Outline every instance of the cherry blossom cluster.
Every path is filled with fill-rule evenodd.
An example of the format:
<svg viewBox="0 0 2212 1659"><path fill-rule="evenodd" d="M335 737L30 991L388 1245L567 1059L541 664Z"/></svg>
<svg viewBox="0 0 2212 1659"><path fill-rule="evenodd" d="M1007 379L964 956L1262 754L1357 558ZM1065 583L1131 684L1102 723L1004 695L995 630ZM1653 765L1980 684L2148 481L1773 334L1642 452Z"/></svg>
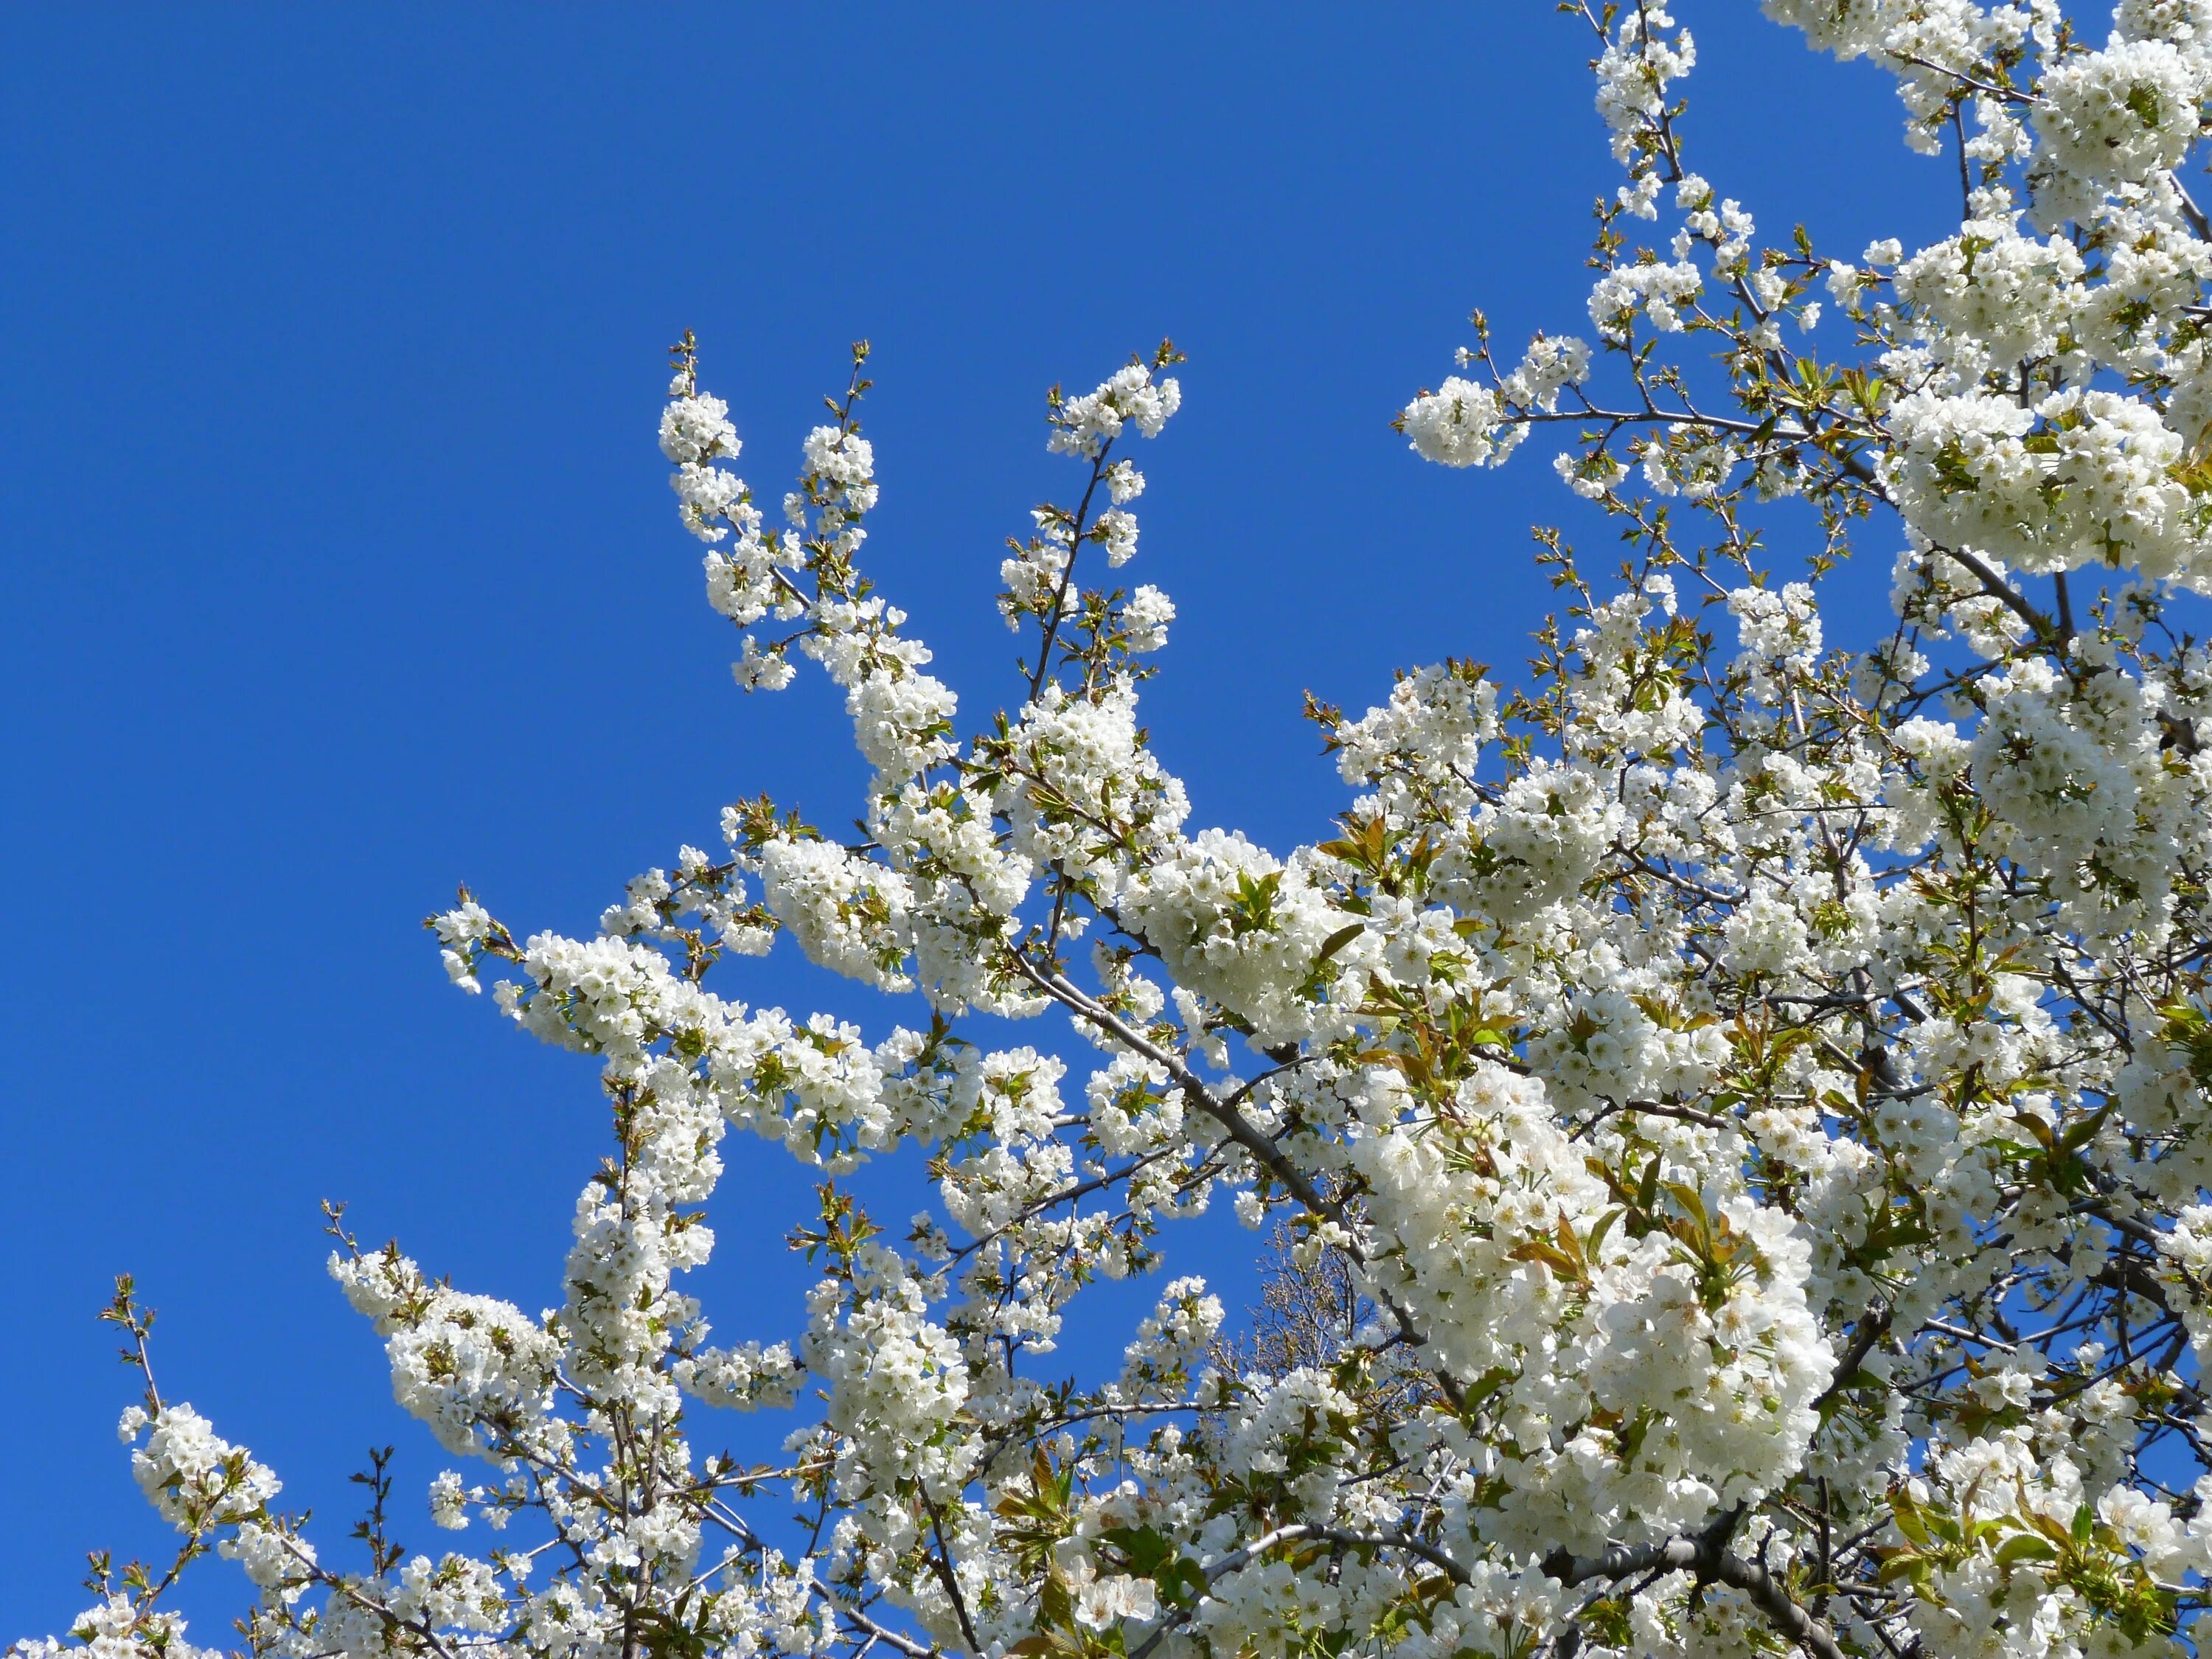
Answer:
<svg viewBox="0 0 2212 1659"><path fill-rule="evenodd" d="M429 1486L429 1519L498 1543L432 1555L398 1545L380 1461L356 1557L317 1553L269 1471L154 1385L143 1310L118 1296L147 1394L123 1419L139 1485L184 1541L173 1569L98 1570L91 1611L22 1659L197 1654L164 1595L201 1555L234 1559L255 1589L247 1640L266 1656L945 1656L1212 1659L1295 1653L1448 1659L2184 1656L2200 1647L2212 1566L2212 651L2191 631L2212 574L2212 232L2184 181L2212 91L2212 5L2122 0L2103 37L2047 0L1765 0L1818 48L1890 72L1959 228L1928 246L1822 255L1802 230L1779 246L1684 155L1692 32L1652 0L1586 0L1601 114L1625 180L1600 209L1588 327L1495 357L1490 323L1398 420L1418 456L1474 467L1552 433L1568 505L1629 550L1600 581L1557 529L1539 537L1562 600L1519 684L1457 659L1408 672L1365 714L1308 707L1350 796L1333 827L1283 852L1202 822L1146 735L1140 699L1176 609L1155 586L1119 585L1139 549L1136 456L1181 406L1168 343L1045 410L1074 487L1007 544L997 611L1023 641L1012 698L970 725L862 557L878 485L860 420L865 344L772 527L735 471L737 434L683 341L659 434L713 607L738 629L738 683L772 691L818 665L871 770L854 840L838 841L764 794L726 809L721 842L629 880L592 938L514 933L468 892L432 922L448 974L534 1036L597 1061L612 1143L578 1199L561 1305L534 1315L356 1242L333 1211L331 1273L383 1343L396 1396L454 1464ZM1296 1336L1248 1345L1202 1279L1167 1279L1105 1376L1055 1358L1085 1290L1158 1268L1178 1222L1220 1205L1280 1239L1308 1315ZM802 1325L719 1339L686 1277L708 1261L726 1164L788 1154L820 1182L792 1237L817 1273ZM784 947L914 1009L889 1030L731 1000L714 964ZM1869 640L1838 641L1828 580L1854 554L1891 573L1892 618ZM781 1459L755 1466L700 1450L712 1408L786 1414ZM908 1219L870 1214L852 1173L902 1158L930 1186Z"/></svg>

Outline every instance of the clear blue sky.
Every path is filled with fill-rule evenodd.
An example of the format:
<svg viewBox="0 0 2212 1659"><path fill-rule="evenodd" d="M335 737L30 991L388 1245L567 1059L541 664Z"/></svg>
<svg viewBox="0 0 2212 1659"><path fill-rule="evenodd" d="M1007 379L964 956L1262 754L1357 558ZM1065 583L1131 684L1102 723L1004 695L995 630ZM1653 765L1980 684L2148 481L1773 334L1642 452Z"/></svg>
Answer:
<svg viewBox="0 0 2212 1659"><path fill-rule="evenodd" d="M975 717L1010 695L1012 641L989 608L1001 541L1070 471L1042 453L1041 392L1056 380L1083 387L1167 333L1189 351L1184 414L1146 453L1140 579L1166 586L1183 615L1149 707L1161 749L1190 781L1197 821L1237 824L1279 848L1320 833L1342 795L1297 712L1301 690L1360 708L1386 692L1391 668L1457 654L1513 666L1546 601L1524 532L1539 519L1598 536L1532 452L1504 474L1454 475L1415 462L1386 423L1410 392L1442 377L1478 303L1511 341L1537 325L1583 329L1589 203L1615 181L1589 98L1586 38L1542 0L1464 0L1457 5L926 9L10 8L0 14L0 550L5 861L14 878L4 1000L18 1033L3 1108L15 1190L0 1218L0 1640L56 1629L77 1609L84 1548L161 1549L112 1432L131 1386L90 1316L125 1267L159 1308L161 1380L274 1462L337 1548L363 1448L398 1442L408 1541L436 1546L419 1504L436 1449L392 1407L374 1340L323 1275L317 1200L346 1198L366 1238L397 1235L431 1271L534 1308L554 1302L570 1205L599 1153L601 1109L590 1063L539 1048L447 986L419 920L465 878L511 924L586 933L625 877L713 836L720 805L766 787L830 823L851 817L861 771L836 702L812 677L777 699L740 697L653 442L668 341L689 325L748 442L743 471L773 500L854 337L872 338L884 503L868 554ZM1691 81L1692 160L1777 233L1804 216L1829 252L1940 234L1951 173L1904 153L1885 77L1814 59L1740 0L1684 0L1707 63ZM800 1274L779 1248L796 1176L738 1144L708 1293L727 1334L795 1333ZM737 993L892 1018L777 952ZM240 1585L218 1565L194 1634L216 1641Z"/></svg>

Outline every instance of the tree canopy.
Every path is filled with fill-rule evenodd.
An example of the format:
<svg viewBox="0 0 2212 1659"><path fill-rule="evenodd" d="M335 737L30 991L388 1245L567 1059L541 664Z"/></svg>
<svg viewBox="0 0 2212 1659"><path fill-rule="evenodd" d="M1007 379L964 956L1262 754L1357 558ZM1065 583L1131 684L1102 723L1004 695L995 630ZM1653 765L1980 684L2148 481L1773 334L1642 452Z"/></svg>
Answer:
<svg viewBox="0 0 2212 1659"><path fill-rule="evenodd" d="M726 810L721 841L632 879L591 939L514 932L467 892L431 924L453 981L538 1038L598 1060L612 1140L579 1198L562 1305L538 1316L357 1241L333 1210L331 1274L385 1341L396 1395L456 1462L428 1494L438 1525L491 1534L483 1547L415 1554L392 1544L384 1464L350 1554L280 1507L275 1474L156 1386L129 1283L110 1311L146 1370L123 1427L140 1486L182 1538L173 1565L95 1571L95 1604L66 1639L21 1644L19 1659L198 1653L163 1598L201 1556L228 1557L254 1586L245 1639L268 1656L1012 1655L1083 1659L1304 1655L2183 1655L2212 1590L2203 1345L2212 1340L2211 654L2193 633L2212 574L2212 229L2187 187L2212 88L2212 3L2121 0L2102 45L2050 0L1765 0L1815 46L1895 75L1911 146L1956 156L1957 232L1928 247L1820 252L1804 231L1770 240L1686 151L1692 36L1659 3L1576 3L1624 183L1600 208L1585 327L1497 352L1480 313L1451 373L1397 417L1419 457L1474 467L1549 440L1578 521L1620 548L1601 568L1556 530L1540 538L1560 599L1522 678L1456 660L1410 671L1367 713L1307 708L1349 792L1339 822L1280 856L1193 815L1139 720L1140 692L1176 607L1119 574L1139 556L1139 454L1182 400L1168 343L1045 410L1071 488L1008 545L998 602L1021 657L998 712L971 721L866 557L876 485L863 345L773 511L737 475L738 437L688 333L676 349L659 441L750 692L818 672L842 692L872 779L850 833L819 830L765 795ZM820 1271L804 1329L719 1339L683 1278L714 1249L711 1201L729 1164L784 1155L821 1177L794 1240ZM1282 1243L1266 1316L1242 1344L1200 1279L1166 1282L1112 1376L1071 1379L1051 1354L1087 1286L1154 1268L1168 1228L1218 1203ZM914 1006L895 1030L740 1005L714 988L720 958L787 949ZM1873 639L1826 638L1822 584L1850 556L1892 561L1893 620ZM909 1219L870 1215L848 1177L902 1148L927 1158L937 1201ZM701 1452L714 1409L790 1413L784 1459L757 1466ZM1018 1020L1053 1035L992 1047Z"/></svg>

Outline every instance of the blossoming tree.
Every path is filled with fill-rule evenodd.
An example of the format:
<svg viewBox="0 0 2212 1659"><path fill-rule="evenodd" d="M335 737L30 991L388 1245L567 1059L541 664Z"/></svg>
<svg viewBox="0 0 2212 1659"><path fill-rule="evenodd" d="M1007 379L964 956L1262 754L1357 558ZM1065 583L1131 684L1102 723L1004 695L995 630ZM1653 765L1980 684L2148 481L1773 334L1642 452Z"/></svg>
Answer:
<svg viewBox="0 0 2212 1659"><path fill-rule="evenodd" d="M1627 179L1601 210L1589 331L1496 358L1480 319L1455 374L1401 415L1413 450L1447 465L1494 465L1542 430L1568 437L1558 471L1629 549L1603 581L1547 538L1564 606L1517 691L1458 661L1410 672L1364 716L1310 708L1352 793L1334 831L1279 857L1189 815L1138 721L1139 684L1175 614L1158 589L1116 585L1137 549L1138 449L1178 408L1169 347L1048 408L1075 487L1006 558L1000 609L1026 642L1008 705L972 728L864 567L873 462L859 417L865 347L772 525L733 471L736 436L684 341L659 434L714 604L743 634L738 681L773 691L811 662L842 690L872 775L855 845L757 799L726 811L723 841L634 879L592 939L516 935L471 898L433 921L452 976L537 1037L598 1058L614 1146L579 1199L562 1306L536 1317L334 1231L333 1275L385 1340L396 1394L457 1462L429 1492L441 1526L486 1525L494 1547L411 1556L389 1541L381 1467L359 1558L310 1540L268 1470L152 1386L124 1419L139 1484L183 1537L175 1565L108 1574L72 1636L18 1652L192 1655L167 1592L198 1557L230 1557L258 1589L245 1627L257 1652L292 1656L1208 1655L2183 1654L2212 1592L2203 1346L2212 1340L2212 654L2185 631L2191 594L2212 590L2212 229L2183 180L2212 85L2212 0L2123 0L2100 46L2046 0L1765 0L1768 14L1898 77L1911 145L1955 158L1961 222L1935 246L1829 259L1802 233L1777 246L1686 159L1679 94L1693 41L1658 3L1588 3L1601 109ZM1111 1377L1069 1382L1048 1352L1090 1283L1147 1271L1175 1221L1218 1201L1328 1262L1345 1328L1221 1364L1222 1307L1195 1279L1166 1283ZM717 1341L682 1276L708 1259L716 1180L763 1140L821 1174L806 1328ZM726 1000L712 969L785 936L814 962L915 1002L914 1026L880 1031ZM1823 638L1820 581L1851 548L1894 558L1893 626L1845 649ZM868 1216L845 1177L904 1147L927 1158L938 1201L910 1222ZM714 1411L793 1410L785 1460L763 1468L694 1454ZM982 1047L976 1014L1044 1021L1043 1047ZM112 1313L143 1356L145 1319L125 1286ZM1808 579L1770 580L1770 545Z"/></svg>

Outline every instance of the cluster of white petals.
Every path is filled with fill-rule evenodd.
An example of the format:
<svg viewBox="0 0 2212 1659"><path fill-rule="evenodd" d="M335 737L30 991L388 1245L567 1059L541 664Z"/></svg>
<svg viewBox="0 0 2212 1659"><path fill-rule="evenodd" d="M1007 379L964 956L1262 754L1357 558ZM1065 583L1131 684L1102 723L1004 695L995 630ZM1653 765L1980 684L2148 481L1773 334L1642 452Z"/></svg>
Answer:
<svg viewBox="0 0 2212 1659"><path fill-rule="evenodd" d="M138 1481L181 1549L235 1561L255 1591L247 1638L267 1659L859 1659L1729 1658L2185 1659L2212 1596L2212 656L2197 608L2212 590L2212 228L2188 191L2212 70L2209 0L2122 0L2106 35L2045 0L1765 0L1818 48L1894 75L1914 147L1941 150L1956 229L1914 251L1885 237L1850 261L1762 240L1750 212L1682 160L1694 41L1662 4L1590 7L1598 103L1626 179L1601 209L1586 341L1553 333L1494 359L1488 325L1396 423L1419 457L1471 468L1556 431L1558 472L1627 559L1601 580L1552 532L1540 556L1563 598L1521 685L1458 659L1407 672L1364 714L1310 705L1351 797L1334 827L1281 853L1203 823L1146 729L1141 694L1177 608L1157 586L1117 586L1140 553L1134 449L1181 407L1170 344L1046 407L1047 448L1075 467L1074 505L1041 503L1001 563L997 612L1024 641L1014 696L974 724L865 566L877 470L860 421L864 345L772 527L735 471L737 432L681 346L659 441L748 690L827 681L868 778L844 841L761 795L724 811L723 842L631 878L590 938L514 933L468 892L431 922L447 974L536 1036L598 1063L613 1144L578 1196L556 1304L535 1316L333 1231L332 1273L383 1342L395 1396L454 1461L428 1487L430 1519L506 1546L432 1557L391 1542L387 1466L374 1463L360 1566L326 1565L264 1467L153 1387L122 1422ZM792 1327L717 1339L687 1277L712 1259L727 1162L791 1158L817 1186L789 1232L813 1285ZM1085 1293L1159 1267L1183 1222L1219 1206L1273 1239L1262 1307L1246 1322L1185 1273L1116 1326ZM21 1659L198 1659L155 1576L107 1573L69 1639L22 1644ZM717 963L783 947L920 1015L872 1035L878 1000L802 1018L726 998ZM707 1407L789 1414L780 1460L754 1464L694 1449ZM1829 578L1869 537L1895 614L1850 641ZM144 1361L147 1321L125 1286L111 1312ZM920 1207L876 1215L900 1172L920 1176Z"/></svg>

